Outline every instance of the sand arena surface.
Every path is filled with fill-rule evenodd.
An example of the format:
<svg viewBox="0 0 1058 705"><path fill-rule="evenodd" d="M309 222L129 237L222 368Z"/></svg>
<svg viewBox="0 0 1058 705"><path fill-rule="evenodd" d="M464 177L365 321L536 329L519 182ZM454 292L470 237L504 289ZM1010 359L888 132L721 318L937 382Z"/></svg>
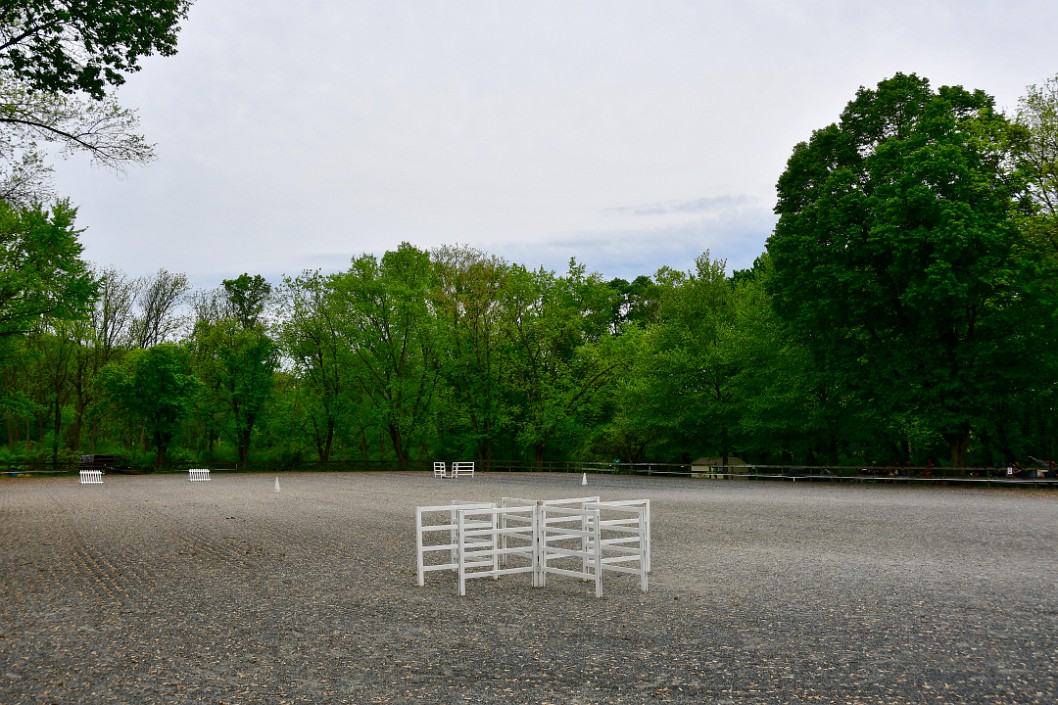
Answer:
<svg viewBox="0 0 1058 705"><path fill-rule="evenodd" d="M211 483L189 483L186 475L106 476L103 486L80 486L76 478L0 478L0 703L563 703L1058 703L1058 491L753 482L591 476L585 489L579 475L485 475L453 481L418 473L289 474L280 476L281 492L274 492L275 475L214 473ZM424 588L415 585L414 507L456 499L498 501L504 496L557 498L597 494L605 500L647 498L652 501L653 567L648 594L640 593L635 577L606 575L602 600L581 581L552 577L545 589L533 589L527 575L471 581L460 599L453 574L429 573Z"/></svg>

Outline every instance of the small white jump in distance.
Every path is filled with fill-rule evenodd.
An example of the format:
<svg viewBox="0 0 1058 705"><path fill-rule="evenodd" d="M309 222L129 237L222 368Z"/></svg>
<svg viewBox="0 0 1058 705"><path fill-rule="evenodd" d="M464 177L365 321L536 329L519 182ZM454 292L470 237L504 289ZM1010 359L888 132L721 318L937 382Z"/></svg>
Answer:
<svg viewBox="0 0 1058 705"><path fill-rule="evenodd" d="M206 481L210 481L210 469L188 469L190 482Z"/></svg>
<svg viewBox="0 0 1058 705"><path fill-rule="evenodd" d="M475 471L475 463L472 461L456 461L452 463L451 470L449 471L444 461L435 461L433 464L434 477L439 477L443 479L463 477L474 477Z"/></svg>
<svg viewBox="0 0 1058 705"><path fill-rule="evenodd" d="M80 484L103 484L102 474L103 476L102 470L79 470Z"/></svg>

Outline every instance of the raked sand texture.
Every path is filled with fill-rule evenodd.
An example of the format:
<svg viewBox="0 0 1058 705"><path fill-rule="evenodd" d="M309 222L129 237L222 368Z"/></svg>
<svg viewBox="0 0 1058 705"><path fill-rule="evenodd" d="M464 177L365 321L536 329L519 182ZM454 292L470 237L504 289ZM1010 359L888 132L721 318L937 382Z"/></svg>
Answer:
<svg viewBox="0 0 1058 705"><path fill-rule="evenodd" d="M274 475L212 473L211 482L189 482L187 475L107 476L102 486L81 486L75 478L0 478L0 704L71 703L358 703L885 703L1058 703L1058 495L1056 491L730 481L627 477L568 475L480 474L472 479L440 480L427 473L283 474L277 493ZM641 593L635 576L605 575L603 599L575 578L551 578L545 588L533 588L527 575L472 581L461 599L452 573L428 573L425 587L416 587L414 507L458 500L498 501L504 496L549 499L590 494L613 500L650 498L653 540L650 591Z"/></svg>

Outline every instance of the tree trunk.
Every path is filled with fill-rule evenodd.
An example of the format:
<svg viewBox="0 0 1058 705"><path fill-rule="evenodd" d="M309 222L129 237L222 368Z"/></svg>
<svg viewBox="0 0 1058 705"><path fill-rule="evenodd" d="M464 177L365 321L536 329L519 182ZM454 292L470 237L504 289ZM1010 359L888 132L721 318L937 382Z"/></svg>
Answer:
<svg viewBox="0 0 1058 705"><path fill-rule="evenodd" d="M57 394L54 406L53 414L53 431L52 454L52 467L57 466L58 460L58 450L59 450L62 415L62 404Z"/></svg>
<svg viewBox="0 0 1058 705"><path fill-rule="evenodd" d="M406 450L403 445L403 441L399 427L395 424L388 424L388 430L390 437L391 444L397 459L399 469L403 470L407 469L408 463L408 456Z"/></svg>
<svg viewBox="0 0 1058 705"><path fill-rule="evenodd" d="M156 451L154 463L154 469L157 470L161 469L165 466L167 446L167 441L160 432L155 432L155 441Z"/></svg>
<svg viewBox="0 0 1058 705"><path fill-rule="evenodd" d="M323 463L328 463L333 444L335 429L335 424L333 418L328 418L326 426L326 432L322 449L320 455L320 461Z"/></svg>
<svg viewBox="0 0 1058 705"><path fill-rule="evenodd" d="M249 444L248 439L244 441L242 436L240 439L238 446L238 466L240 470L246 470L248 466Z"/></svg>
<svg viewBox="0 0 1058 705"><path fill-rule="evenodd" d="M953 431L947 431L942 434L949 446L950 458L952 467L957 468L965 467L970 437L970 431L965 426Z"/></svg>

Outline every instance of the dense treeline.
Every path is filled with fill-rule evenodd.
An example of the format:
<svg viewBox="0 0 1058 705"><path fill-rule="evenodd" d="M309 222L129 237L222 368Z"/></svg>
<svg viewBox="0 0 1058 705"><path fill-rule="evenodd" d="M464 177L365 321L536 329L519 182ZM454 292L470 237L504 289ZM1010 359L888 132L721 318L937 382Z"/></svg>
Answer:
<svg viewBox="0 0 1058 705"><path fill-rule="evenodd" d="M418 459L453 458L534 463L572 459L685 462L704 456L780 464L917 464L990 465L1016 458L1058 456L1055 410L1058 375L1056 178L1058 82L1031 89L1014 118L996 112L989 96L955 87L933 88L920 77L898 75L858 94L838 120L795 148L778 185L778 224L753 268L728 274L725 261L703 252L690 272L665 268L629 281L605 280L574 260L565 273L533 270L463 245L425 251L408 244L379 256L363 254L338 273L305 272L274 283L247 273L211 291L191 291L185 276L165 271L137 280L115 270L91 270L81 262L73 209L63 202L50 209L0 204L0 409L3 458L61 463L88 452L124 455L143 467L382 460L404 468Z"/></svg>

